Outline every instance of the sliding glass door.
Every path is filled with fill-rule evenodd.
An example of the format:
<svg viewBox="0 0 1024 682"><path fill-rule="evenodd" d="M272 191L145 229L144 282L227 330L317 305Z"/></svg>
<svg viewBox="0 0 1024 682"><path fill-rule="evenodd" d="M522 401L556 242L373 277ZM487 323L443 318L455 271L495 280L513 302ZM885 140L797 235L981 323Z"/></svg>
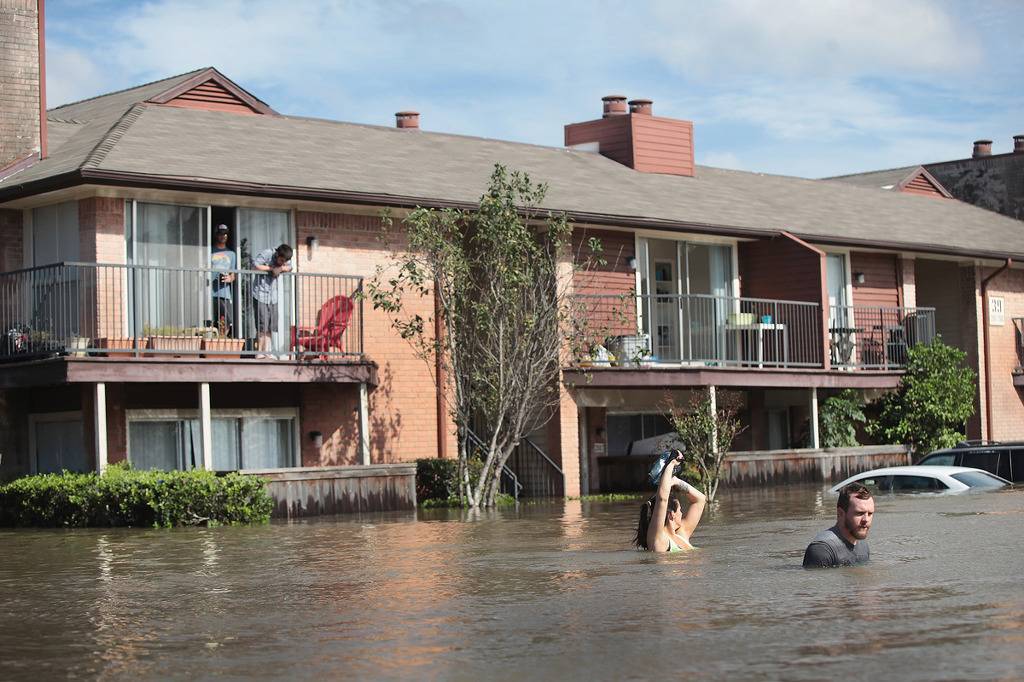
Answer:
<svg viewBox="0 0 1024 682"><path fill-rule="evenodd" d="M644 332L650 335L654 357L663 362L716 361L725 358L725 323L729 310L733 276L731 246L708 244L671 240L642 238L639 245L641 308Z"/></svg>
<svg viewBox="0 0 1024 682"><path fill-rule="evenodd" d="M136 270L134 275L132 311L137 335L174 335L188 333L187 329L204 326L211 316L207 274L195 270L209 268L209 234L206 207L182 206L138 202L134 206L130 254L132 264L155 267Z"/></svg>
<svg viewBox="0 0 1024 682"><path fill-rule="evenodd" d="M276 248L282 244L293 245L290 212L282 210L274 210L239 208L236 212L239 254L239 262L243 269L252 269L254 258L263 250ZM294 318L293 303L295 298L294 277L282 277L278 283L277 316L271 336L271 350L276 353L288 352L290 343L290 327ZM244 322L242 330L246 338L256 339L256 331L250 278L243 278L241 299L237 304L240 309L236 311Z"/></svg>

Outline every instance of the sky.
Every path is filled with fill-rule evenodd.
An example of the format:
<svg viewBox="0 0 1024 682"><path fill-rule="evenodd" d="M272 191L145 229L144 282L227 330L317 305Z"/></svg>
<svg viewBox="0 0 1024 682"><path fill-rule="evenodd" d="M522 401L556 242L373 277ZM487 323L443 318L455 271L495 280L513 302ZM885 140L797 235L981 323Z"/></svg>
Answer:
<svg viewBox="0 0 1024 682"><path fill-rule="evenodd" d="M993 153L1010 152L1013 134L1024 134L1024 50L1020 49L1024 4L1018 0L588 0L486 2L482 0L50 0L46 2L47 103L50 107L211 65L283 114L392 126L396 110L419 110L422 129L561 147L564 124L600 117L602 95L615 94L654 100L654 115L692 120L698 164L805 177L819 177L969 157L974 139L993 139Z"/></svg>

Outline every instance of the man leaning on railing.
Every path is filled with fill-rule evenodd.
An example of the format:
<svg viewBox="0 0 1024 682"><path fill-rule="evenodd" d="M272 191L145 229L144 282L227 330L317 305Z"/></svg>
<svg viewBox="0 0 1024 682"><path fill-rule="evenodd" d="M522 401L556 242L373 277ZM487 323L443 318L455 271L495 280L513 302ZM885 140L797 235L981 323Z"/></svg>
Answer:
<svg viewBox="0 0 1024 682"><path fill-rule="evenodd" d="M256 357L266 359L271 349L271 336L277 322L279 291L278 280L281 273L291 271L290 261L294 250L287 244L281 244L275 249L266 249L258 253L253 260L253 269L267 274L255 276L252 286L252 295L254 300L255 316L258 344Z"/></svg>

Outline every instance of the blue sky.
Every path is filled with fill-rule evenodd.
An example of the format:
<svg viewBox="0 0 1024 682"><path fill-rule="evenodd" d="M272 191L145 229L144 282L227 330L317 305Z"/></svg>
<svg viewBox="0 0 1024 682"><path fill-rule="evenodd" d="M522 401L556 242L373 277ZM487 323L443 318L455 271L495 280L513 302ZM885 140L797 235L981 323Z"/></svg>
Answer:
<svg viewBox="0 0 1024 682"><path fill-rule="evenodd" d="M694 120L697 163L754 171L815 177L967 157L976 138L992 139L994 154L1012 150L1012 135L1024 133L1024 51L1020 47L1024 4L1015 0L720 0L550 1L396 0L215 0L47 0L47 101L49 107L212 64L282 113L393 126L395 110L418 109L423 129L561 146L563 124L599 117L601 95L653 98L655 115Z"/></svg>

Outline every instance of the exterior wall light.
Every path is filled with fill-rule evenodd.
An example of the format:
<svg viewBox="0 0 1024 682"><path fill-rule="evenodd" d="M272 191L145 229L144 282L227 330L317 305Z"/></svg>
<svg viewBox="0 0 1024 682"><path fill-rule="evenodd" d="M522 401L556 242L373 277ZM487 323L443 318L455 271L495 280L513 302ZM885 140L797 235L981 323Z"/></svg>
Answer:
<svg viewBox="0 0 1024 682"><path fill-rule="evenodd" d="M862 272L858 272L854 274L854 278L857 284L864 284L865 280L865 274Z"/></svg>
<svg viewBox="0 0 1024 682"><path fill-rule="evenodd" d="M633 270L635 271L637 268L637 259L634 257L630 257L627 262L628 267Z"/></svg>
<svg viewBox="0 0 1024 682"><path fill-rule="evenodd" d="M319 240L317 236L311 235L306 238L306 244L310 253L315 252L319 245Z"/></svg>
<svg viewBox="0 0 1024 682"><path fill-rule="evenodd" d="M315 448L322 448L324 441L323 433L319 431L310 431L308 435L310 440Z"/></svg>

